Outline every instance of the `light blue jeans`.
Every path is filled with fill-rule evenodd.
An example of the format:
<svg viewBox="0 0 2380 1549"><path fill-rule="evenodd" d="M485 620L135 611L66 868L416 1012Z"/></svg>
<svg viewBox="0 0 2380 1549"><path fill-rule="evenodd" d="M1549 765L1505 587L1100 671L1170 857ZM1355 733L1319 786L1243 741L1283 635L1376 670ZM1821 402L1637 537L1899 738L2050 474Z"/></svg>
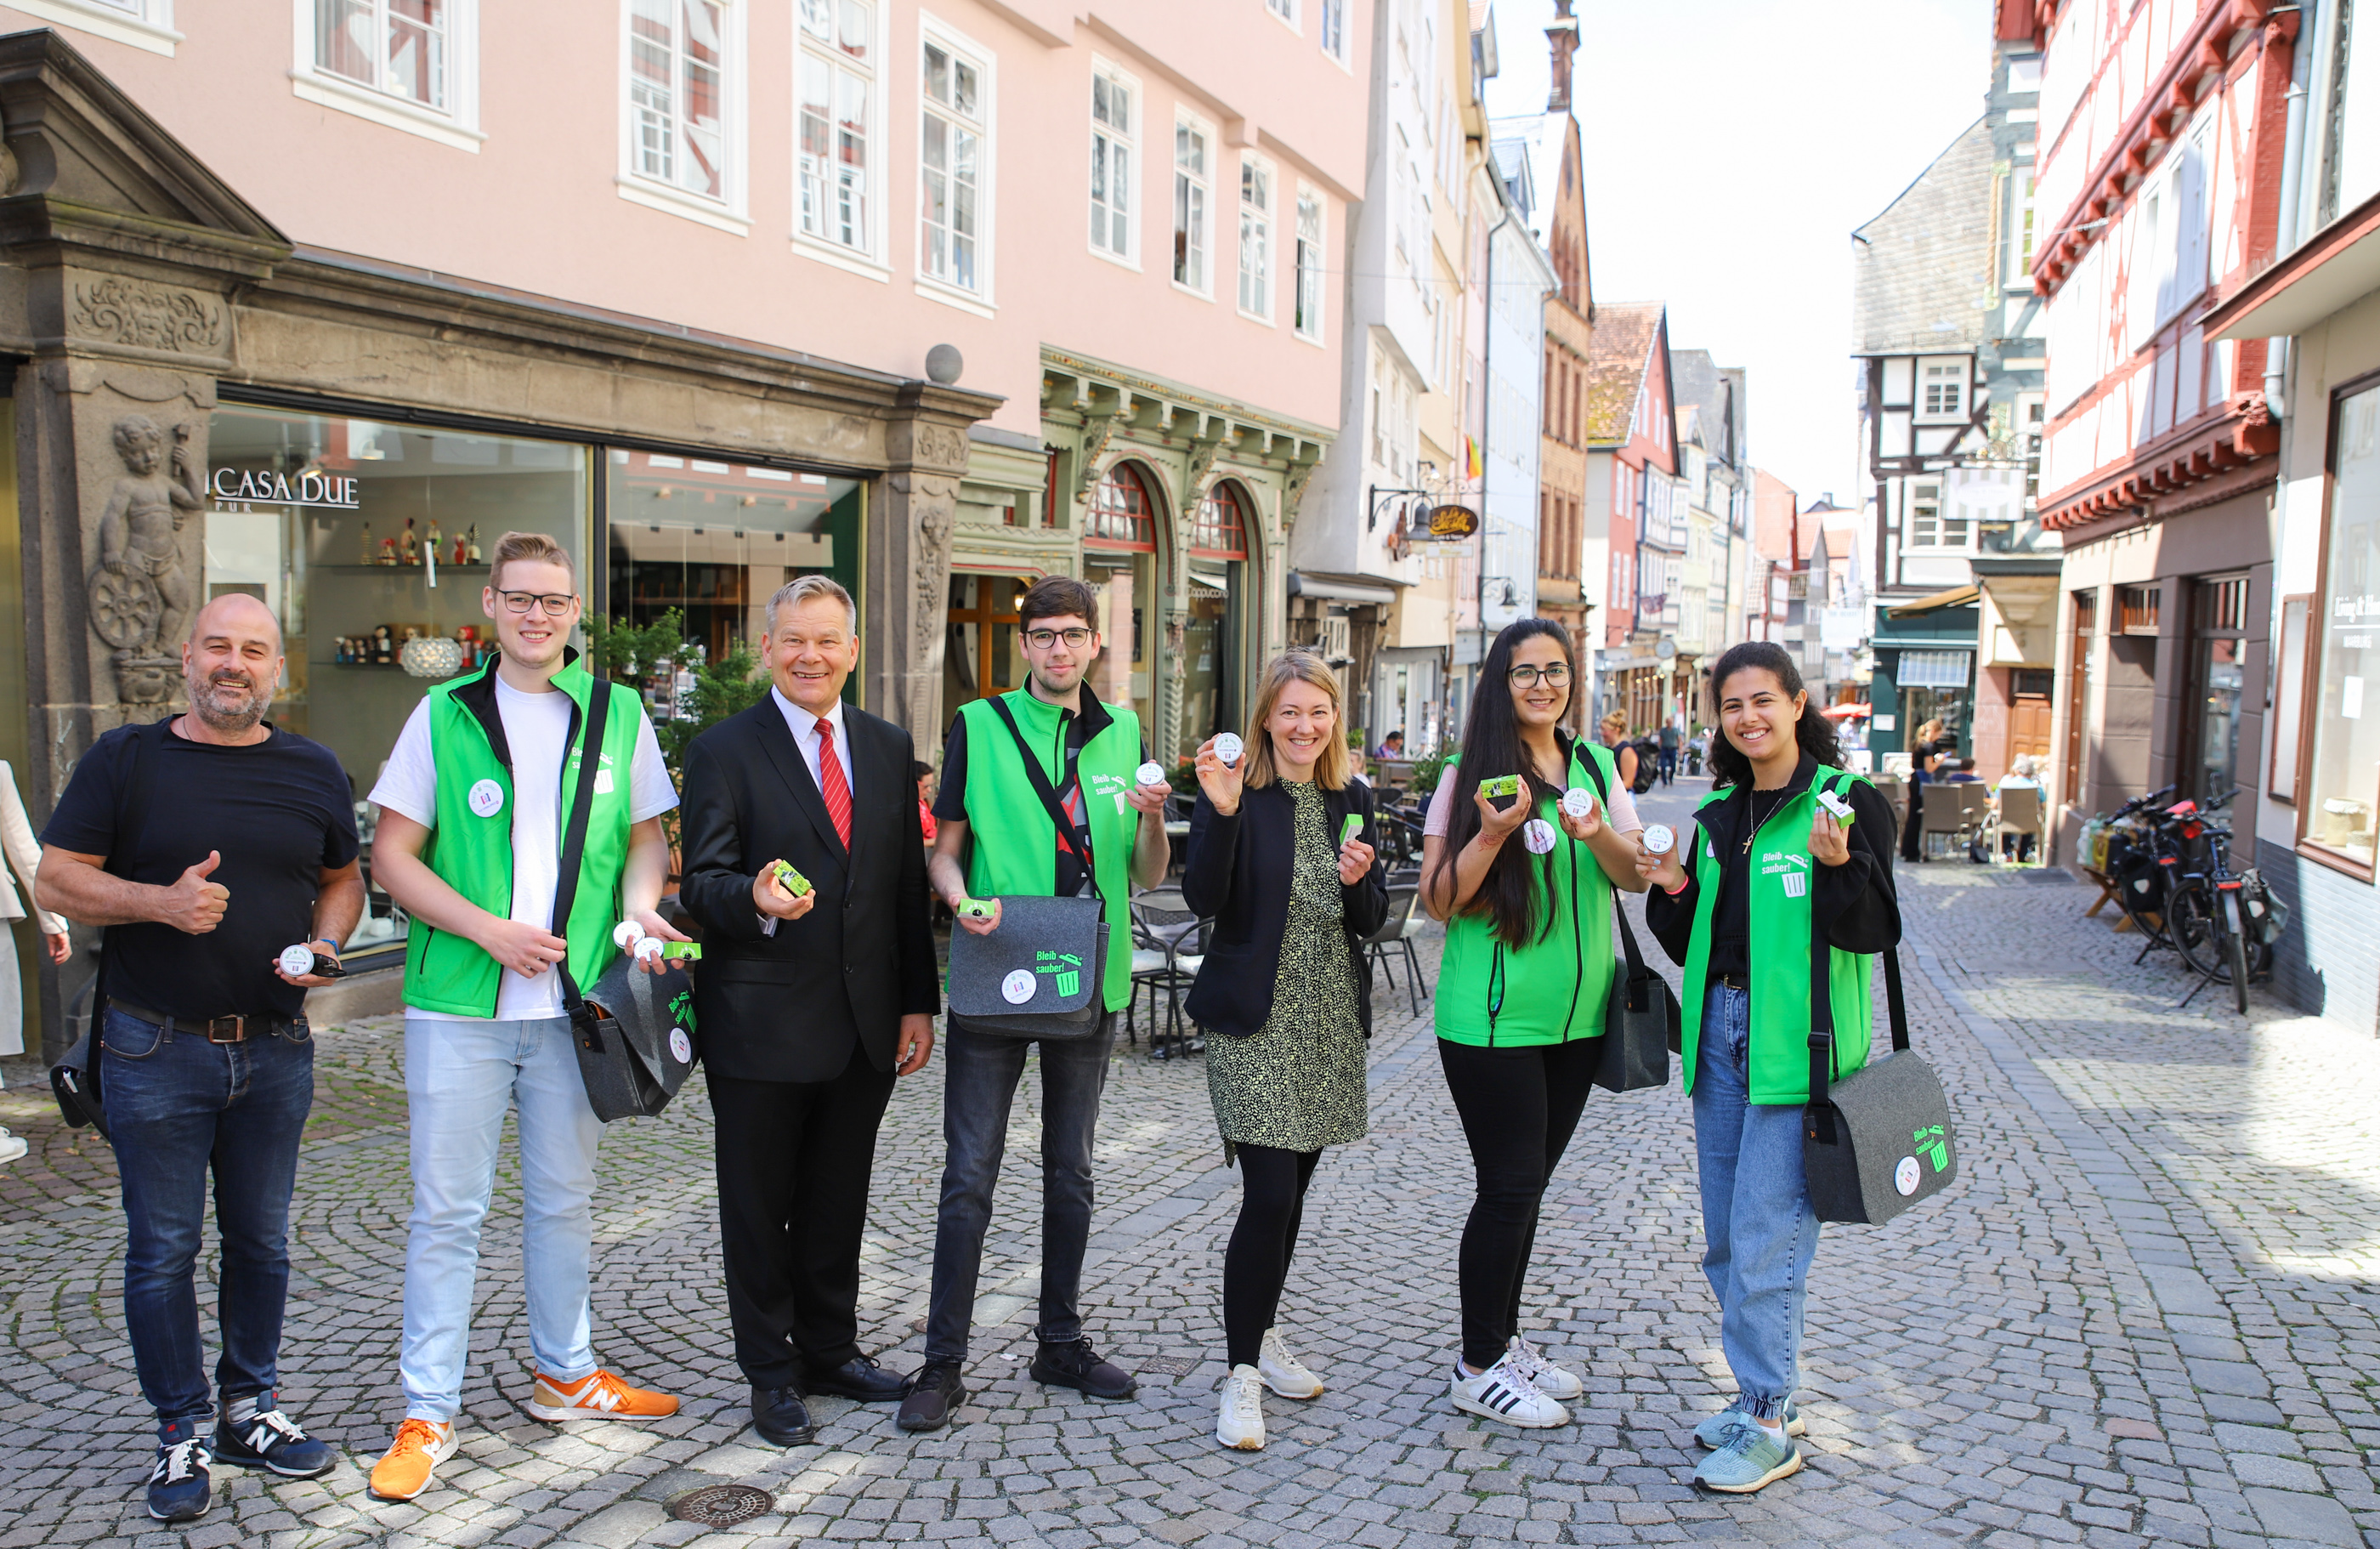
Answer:
<svg viewBox="0 0 2380 1549"><path fill-rule="evenodd" d="M454 1021L407 1016L406 1058L414 1202L408 1228L400 1372L408 1417L447 1423L460 1411L482 1226L491 1201L504 1116L517 1104L522 1189L525 1295L531 1348L538 1372L565 1383L577 1382L598 1369L591 1344L589 1279L596 1154L602 1127L588 1102L566 1018Z"/></svg>
<svg viewBox="0 0 2380 1549"><path fill-rule="evenodd" d="M1780 1415L1796 1388L1807 1275L1816 1249L1821 1225L1808 1203L1802 1150L1803 1105L1751 1104L1748 1076L1749 994L1714 981L1708 991L1698 1049L1693 1103L1706 1249L1703 1267L1720 1305L1722 1348L1739 1388L1739 1406L1757 1419Z"/></svg>

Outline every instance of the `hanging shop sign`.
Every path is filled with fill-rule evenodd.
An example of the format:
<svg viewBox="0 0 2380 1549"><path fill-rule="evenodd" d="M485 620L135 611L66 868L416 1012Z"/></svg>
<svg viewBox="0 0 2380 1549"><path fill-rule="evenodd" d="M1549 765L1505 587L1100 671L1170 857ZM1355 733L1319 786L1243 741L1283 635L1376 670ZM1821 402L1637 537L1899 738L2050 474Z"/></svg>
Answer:
<svg viewBox="0 0 2380 1549"><path fill-rule="evenodd" d="M1475 535L1479 528L1479 515L1470 507L1460 504L1447 503L1430 507L1425 515L1417 511L1410 537L1418 542L1455 542Z"/></svg>

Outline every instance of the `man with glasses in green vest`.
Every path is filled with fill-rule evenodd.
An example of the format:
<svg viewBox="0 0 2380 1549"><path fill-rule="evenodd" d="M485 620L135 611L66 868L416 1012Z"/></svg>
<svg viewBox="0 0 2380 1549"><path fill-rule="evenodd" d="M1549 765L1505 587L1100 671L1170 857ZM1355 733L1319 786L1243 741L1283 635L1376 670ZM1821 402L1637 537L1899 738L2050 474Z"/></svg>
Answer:
<svg viewBox="0 0 2380 1549"><path fill-rule="evenodd" d="M936 807L937 833L928 882L969 931L985 935L1000 929L999 896L1073 896L1095 884L1110 933L1101 1028L1088 1039L1038 1042L1043 1082L1043 1223L1038 1352L1028 1371L1036 1380L1113 1401L1134 1397L1137 1380L1097 1353L1084 1334L1078 1292L1093 1204L1092 1144L1118 1014L1131 996L1129 887L1161 882L1170 858L1162 814L1170 787L1140 785L1135 772L1148 759L1134 711L1100 702L1084 685L1101 647L1095 592L1075 578L1051 577L1034 584L1020 601L1017 632L1030 671L1026 688L963 705L950 730ZM977 1031L953 1013L947 1021L944 1105L947 1154L941 1190L924 1364L909 1377L897 1421L905 1431L932 1431L945 1425L968 1395L963 1379L983 1246L1013 1104L1031 1041ZM1028 748L1070 821L1062 833L1023 762ZM996 900L988 919L958 913L969 897ZM1013 734L998 710L1002 703L1016 725Z"/></svg>

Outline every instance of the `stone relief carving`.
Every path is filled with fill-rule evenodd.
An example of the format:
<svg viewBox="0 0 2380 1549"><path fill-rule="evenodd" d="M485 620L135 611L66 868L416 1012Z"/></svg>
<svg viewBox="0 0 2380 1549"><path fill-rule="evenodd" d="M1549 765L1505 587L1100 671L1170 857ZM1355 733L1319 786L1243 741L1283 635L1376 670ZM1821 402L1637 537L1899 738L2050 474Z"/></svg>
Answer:
<svg viewBox="0 0 2380 1549"><path fill-rule="evenodd" d="M221 304L191 292L118 275L75 287L72 322L75 332L121 344L173 352L219 353L224 343L224 311Z"/></svg>
<svg viewBox="0 0 2380 1549"><path fill-rule="evenodd" d="M1099 463L1118 424L1118 415L1098 415L1087 418L1084 436L1075 473L1075 500L1079 503L1086 499L1101 473Z"/></svg>
<svg viewBox="0 0 2380 1549"><path fill-rule="evenodd" d="M180 533L188 515L204 507L203 483L188 445L196 426L186 421L173 426L169 452L166 433L145 415L133 414L115 421L110 438L124 470L112 482L99 524L100 557L87 581L92 631L113 651L120 700L127 704L161 704L170 696L181 674L175 650L191 606L194 590Z"/></svg>
<svg viewBox="0 0 2380 1549"><path fill-rule="evenodd" d="M948 606L950 543L955 515L955 488L950 480L893 475L891 482L908 499L914 537L910 665L909 728L920 746L928 746L934 738Z"/></svg>
<svg viewBox="0 0 2380 1549"><path fill-rule="evenodd" d="M1293 464L1286 473L1280 510L1281 530L1285 532L1294 524L1303 494L1314 473L1318 465L1310 462Z"/></svg>
<svg viewBox="0 0 2380 1549"><path fill-rule="evenodd" d="M1220 449L1221 440L1218 439L1199 439L1193 443L1187 465L1187 474L1184 487L1185 504L1194 504L1204 495L1206 484Z"/></svg>
<svg viewBox="0 0 2380 1549"><path fill-rule="evenodd" d="M964 432L954 427L932 424L919 424L914 429L913 456L917 464L959 471L965 468L968 458L968 439Z"/></svg>

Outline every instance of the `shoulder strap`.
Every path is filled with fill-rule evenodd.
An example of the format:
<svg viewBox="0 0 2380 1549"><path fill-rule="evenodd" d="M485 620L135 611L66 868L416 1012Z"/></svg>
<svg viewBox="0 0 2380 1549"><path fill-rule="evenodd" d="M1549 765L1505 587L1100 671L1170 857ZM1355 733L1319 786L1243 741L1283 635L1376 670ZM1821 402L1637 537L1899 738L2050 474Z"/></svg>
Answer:
<svg viewBox="0 0 2380 1549"><path fill-rule="evenodd" d="M1628 970L1628 976L1631 981L1643 977L1644 964L1642 955L1620 896L1620 889L1613 888L1613 905ZM1607 787L1597 761L1582 743L1575 756L1594 786L1607 822L1609 811Z"/></svg>
<svg viewBox="0 0 2380 1549"><path fill-rule="evenodd" d="M1815 907L1814 860L1812 925L1812 1031L1809 1036L1810 1066L1810 1103L1823 1103L1832 1079L1834 1028L1830 979L1831 945ZM1907 1025L1904 994L1897 946L1880 954L1885 974L1891 1048L1897 1053L1912 1048ZM1842 794L1855 776L1844 773L1833 784L1837 794Z"/></svg>
<svg viewBox="0 0 2380 1549"><path fill-rule="evenodd" d="M1087 852L1087 835L1073 823L1015 720L1003 694L992 697L990 703L1016 743L1026 774L1055 826L1058 836L1064 841L1086 845L1085 871L1095 896L1100 896L1095 865Z"/></svg>
<svg viewBox="0 0 2380 1549"><path fill-rule="evenodd" d="M601 751L613 685L601 677L593 677L580 747L580 767L558 859L559 866L552 926L552 933L567 938L567 925L577 888L596 778L601 762ZM566 957L554 966L561 976L565 1009L575 1013L584 998L571 973Z"/></svg>
<svg viewBox="0 0 2380 1549"><path fill-rule="evenodd" d="M151 747L169 736L172 715L137 730L131 738L126 777L116 784L113 844L102 870L120 878L126 877L137 838L131 825L144 822L154 792L159 758L163 750ZM95 971L91 1027L95 1031L101 1026L106 1003L109 929L102 929L98 967Z"/></svg>

